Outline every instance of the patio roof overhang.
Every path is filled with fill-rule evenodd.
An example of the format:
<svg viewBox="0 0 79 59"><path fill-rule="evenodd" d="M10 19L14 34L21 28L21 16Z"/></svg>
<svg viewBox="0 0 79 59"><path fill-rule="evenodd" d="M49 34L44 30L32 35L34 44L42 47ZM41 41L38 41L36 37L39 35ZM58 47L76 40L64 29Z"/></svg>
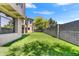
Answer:
<svg viewBox="0 0 79 59"><path fill-rule="evenodd" d="M25 19L25 16L20 11L18 8L17 9L12 7L12 5L11 4L0 4L0 11L1 11L7 14L6 14L15 18ZM16 6L16 5L15 5ZM18 9L18 10L17 9Z"/></svg>

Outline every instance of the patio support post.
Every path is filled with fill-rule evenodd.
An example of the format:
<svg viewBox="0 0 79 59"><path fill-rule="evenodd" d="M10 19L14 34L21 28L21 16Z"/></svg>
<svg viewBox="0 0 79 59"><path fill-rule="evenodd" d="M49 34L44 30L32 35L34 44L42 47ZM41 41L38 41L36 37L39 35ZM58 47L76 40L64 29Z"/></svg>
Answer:
<svg viewBox="0 0 79 59"><path fill-rule="evenodd" d="M15 32L18 33L18 19L19 18L15 19Z"/></svg>
<svg viewBox="0 0 79 59"><path fill-rule="evenodd" d="M1 15L0 17L0 33L1 31Z"/></svg>
<svg viewBox="0 0 79 59"><path fill-rule="evenodd" d="M24 35L25 33L25 19L24 21Z"/></svg>
<svg viewBox="0 0 79 59"><path fill-rule="evenodd" d="M57 38L59 38L59 24L57 24Z"/></svg>

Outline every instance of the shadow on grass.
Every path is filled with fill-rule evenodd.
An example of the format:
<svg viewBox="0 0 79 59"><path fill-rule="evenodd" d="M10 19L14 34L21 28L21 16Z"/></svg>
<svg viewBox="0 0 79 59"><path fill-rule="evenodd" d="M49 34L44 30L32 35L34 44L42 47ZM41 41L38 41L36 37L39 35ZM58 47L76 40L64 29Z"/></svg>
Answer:
<svg viewBox="0 0 79 59"><path fill-rule="evenodd" d="M28 34L24 34L24 36L23 34L21 38L20 36L20 38L8 43L2 46L6 47L10 46L12 44L25 38L26 37L30 35Z"/></svg>

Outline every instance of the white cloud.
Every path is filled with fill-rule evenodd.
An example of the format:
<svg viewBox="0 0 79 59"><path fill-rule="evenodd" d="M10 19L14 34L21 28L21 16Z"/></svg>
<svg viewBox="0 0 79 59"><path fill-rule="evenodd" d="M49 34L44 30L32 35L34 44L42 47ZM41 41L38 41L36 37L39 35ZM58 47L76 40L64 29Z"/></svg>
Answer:
<svg viewBox="0 0 79 59"><path fill-rule="evenodd" d="M30 3L26 3L26 8L37 8L34 4Z"/></svg>
<svg viewBox="0 0 79 59"><path fill-rule="evenodd" d="M64 6L65 5L69 5L73 3L56 3L56 5Z"/></svg>
<svg viewBox="0 0 79 59"><path fill-rule="evenodd" d="M53 13L55 12L46 10L44 11L35 11L32 13L41 14L46 14L44 15L55 14Z"/></svg>
<svg viewBox="0 0 79 59"><path fill-rule="evenodd" d="M79 20L79 18L75 18L74 20Z"/></svg>

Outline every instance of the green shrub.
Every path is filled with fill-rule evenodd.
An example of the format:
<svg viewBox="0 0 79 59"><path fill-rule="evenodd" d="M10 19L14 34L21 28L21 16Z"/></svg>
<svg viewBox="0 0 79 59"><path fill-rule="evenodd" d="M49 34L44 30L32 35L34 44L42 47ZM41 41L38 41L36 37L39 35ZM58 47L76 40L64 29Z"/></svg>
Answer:
<svg viewBox="0 0 79 59"><path fill-rule="evenodd" d="M50 56L64 56L62 55L67 56L71 55L69 56L75 55L79 55L79 51L75 50L72 50L70 46L69 47L67 46L64 47L57 43L54 44L56 45L49 45L44 42L36 41L34 41L27 44L22 45L24 46L18 46L20 47L16 46L17 47L11 46L9 49L9 53L6 55L10 55L13 56L11 55L16 56L44 56L42 55L47 56L45 55Z"/></svg>

